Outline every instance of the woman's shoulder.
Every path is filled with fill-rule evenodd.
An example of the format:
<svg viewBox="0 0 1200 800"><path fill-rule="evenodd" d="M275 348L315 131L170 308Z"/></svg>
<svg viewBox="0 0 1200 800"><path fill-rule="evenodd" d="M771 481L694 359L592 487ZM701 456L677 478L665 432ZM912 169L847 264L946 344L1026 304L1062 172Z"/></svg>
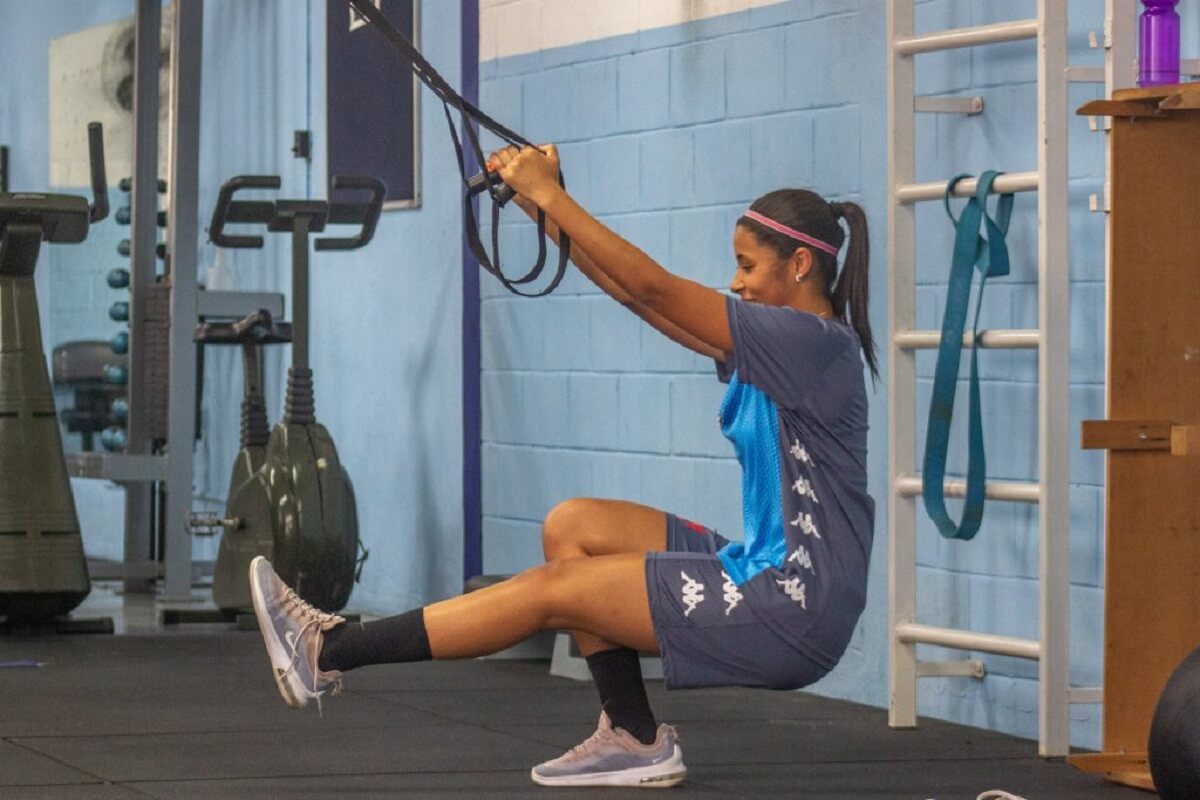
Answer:
<svg viewBox="0 0 1200 800"><path fill-rule="evenodd" d="M728 303L731 316L736 316L742 321L753 322L764 325L781 326L811 334L827 334L848 331L852 332L851 328L840 319L826 317L819 314L789 306L774 305L742 300L736 297L730 297Z"/></svg>

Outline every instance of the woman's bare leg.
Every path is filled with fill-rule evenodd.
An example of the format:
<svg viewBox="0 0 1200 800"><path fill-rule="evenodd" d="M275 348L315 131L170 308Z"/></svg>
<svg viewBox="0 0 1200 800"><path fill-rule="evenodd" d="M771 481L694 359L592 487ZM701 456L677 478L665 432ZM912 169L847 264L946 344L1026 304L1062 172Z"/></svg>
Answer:
<svg viewBox="0 0 1200 800"><path fill-rule="evenodd" d="M558 504L549 512L543 523L543 549L547 561L578 556L592 556L666 550L666 514L661 510L628 501L590 498L574 498Z"/></svg>
<svg viewBox="0 0 1200 800"><path fill-rule="evenodd" d="M541 629L566 629L583 631L609 647L624 646L643 652L657 652L644 574L644 553L627 553L558 559L526 571L502 583L427 606L423 614L432 656L439 659L472 657L494 653L519 642Z"/></svg>
<svg viewBox="0 0 1200 800"><path fill-rule="evenodd" d="M522 641L539 630L569 629L578 633L608 719L646 745L656 740L658 728L647 703L636 652L657 652L645 575L646 550L665 548L665 514L633 504L578 501L561 507L547 519L547 552L567 554L496 585L378 621L351 626L300 603L263 558L251 566L252 584L260 587L263 602L255 607L282 694L291 705L303 705L333 684L344 671L371 664L474 657L493 653ZM634 552L590 553L632 547ZM297 658L298 643L304 646L304 658Z"/></svg>
<svg viewBox="0 0 1200 800"><path fill-rule="evenodd" d="M628 501L587 498L575 498L561 503L553 508L543 523L543 549L547 562L563 559L633 553L643 555L650 551L664 551L666 547L666 515L663 511ZM587 656L620 644L602 638L592 632L573 629L572 634L582 655ZM655 647L642 652L656 652Z"/></svg>

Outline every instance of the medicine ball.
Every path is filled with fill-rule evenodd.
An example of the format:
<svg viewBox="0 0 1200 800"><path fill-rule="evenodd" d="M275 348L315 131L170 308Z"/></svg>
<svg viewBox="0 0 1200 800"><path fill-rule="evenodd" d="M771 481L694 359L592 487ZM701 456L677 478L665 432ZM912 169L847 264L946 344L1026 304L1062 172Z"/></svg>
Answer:
<svg viewBox="0 0 1200 800"><path fill-rule="evenodd" d="M1158 793L1162 800L1195 800L1200 797L1200 647L1185 658L1167 681L1155 710L1151 725L1148 752L1149 767Z"/></svg>

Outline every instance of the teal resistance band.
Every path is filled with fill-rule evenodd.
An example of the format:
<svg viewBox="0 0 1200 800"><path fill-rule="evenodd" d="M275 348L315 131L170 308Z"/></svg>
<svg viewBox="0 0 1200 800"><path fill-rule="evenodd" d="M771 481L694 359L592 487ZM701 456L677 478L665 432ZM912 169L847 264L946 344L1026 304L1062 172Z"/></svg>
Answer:
<svg viewBox="0 0 1200 800"><path fill-rule="evenodd" d="M947 513L944 494L946 460L965 322L968 311L973 270L977 268L981 274L972 331L976 338L984 288L987 278L1009 274L1009 257L1005 239L1013 203L1012 193L1000 194L995 219L987 214L986 199L999 172L987 171L978 176L976 196L970 198L960 217L956 221L950 207L950 198L956 184L969 175L959 175L948 182L944 198L946 212L956 227L952 265L937 361L927 431L923 473L923 497L926 510L944 537L968 540L974 537L982 523L986 468L977 371L977 339L971 353L969 412L969 454L965 504L961 525L956 525ZM980 234L981 223L986 223L987 239Z"/></svg>

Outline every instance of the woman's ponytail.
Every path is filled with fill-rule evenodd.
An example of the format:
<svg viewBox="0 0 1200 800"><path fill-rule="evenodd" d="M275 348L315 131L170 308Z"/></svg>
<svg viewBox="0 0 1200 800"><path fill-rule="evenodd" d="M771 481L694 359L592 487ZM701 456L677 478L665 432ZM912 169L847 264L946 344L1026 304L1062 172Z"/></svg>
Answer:
<svg viewBox="0 0 1200 800"><path fill-rule="evenodd" d="M835 215L844 219L849 230L849 239L842 269L831 293L832 306L835 314L850 323L860 339L865 360L874 379L878 379L877 355L869 320L869 241L866 217L862 207L852 202L830 203Z"/></svg>

